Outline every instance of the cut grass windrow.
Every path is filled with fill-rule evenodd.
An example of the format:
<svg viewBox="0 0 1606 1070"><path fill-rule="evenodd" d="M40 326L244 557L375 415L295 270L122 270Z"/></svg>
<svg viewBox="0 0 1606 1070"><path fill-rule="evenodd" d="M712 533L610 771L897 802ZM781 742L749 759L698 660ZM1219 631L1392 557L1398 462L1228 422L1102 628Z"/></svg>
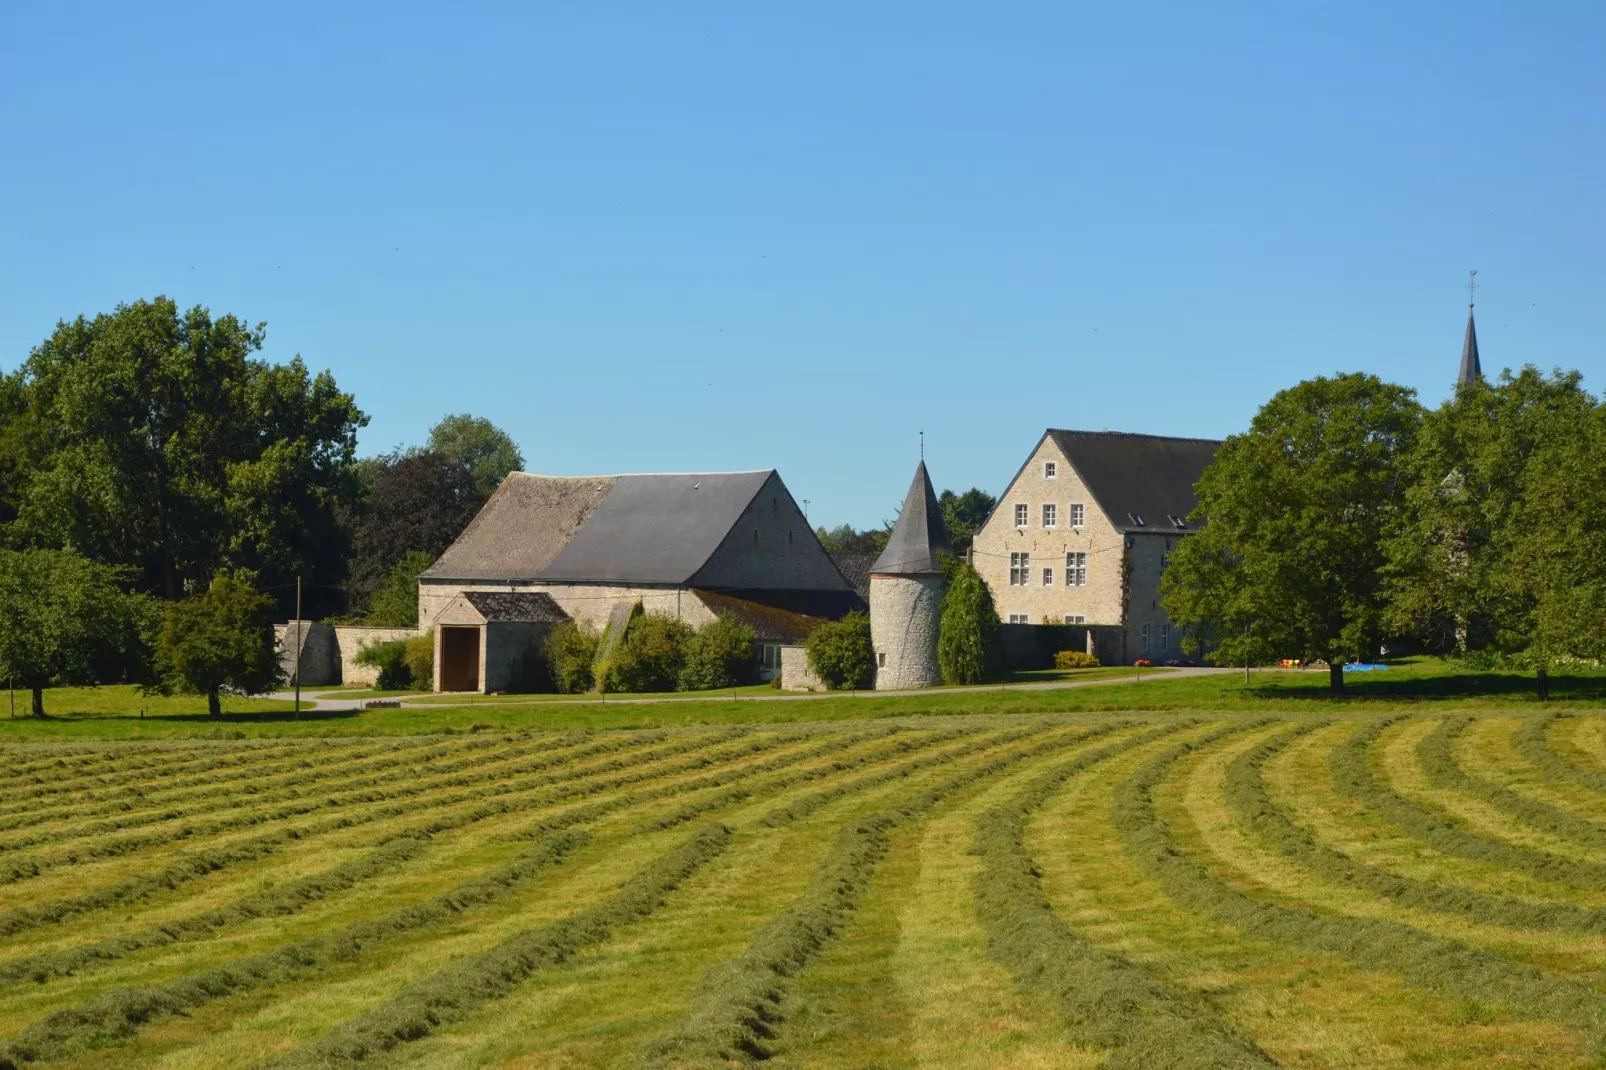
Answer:
<svg viewBox="0 0 1606 1070"><path fill-rule="evenodd" d="M792 978L810 965L847 924L887 848L889 830L919 818L949 796L1020 763L1072 746L1127 725L1123 723L1054 737L982 762L880 811L850 820L815 870L805 891L756 932L742 956L710 969L694 993L689 1011L678 1026L637 1053L636 1064L656 1067L685 1063L752 1062L772 1057Z"/></svg>
<svg viewBox="0 0 1606 1070"><path fill-rule="evenodd" d="M13 830L68 821L91 821L84 825L52 830L45 835L57 837L93 835L186 815L179 807L200 803L209 806L240 806L266 803L294 797L308 790L345 790L356 782L396 768L445 771L445 764L431 764L441 759L455 759L453 766L460 767L473 760L474 752L526 743L533 737L504 736L445 742L427 737L406 747L388 746L354 751L314 763L306 758L262 768L250 775L200 776L154 791L123 787L105 793L111 798L93 799L86 793L74 800L75 805L52 808L0 820L0 830ZM584 740L569 739L560 744L549 740L538 744L548 749L565 745L576 745ZM30 845L28 841L9 840L0 849L13 850Z"/></svg>
<svg viewBox="0 0 1606 1070"><path fill-rule="evenodd" d="M1595 848L1606 848L1606 829L1577 815L1523 795L1499 784L1467 773L1460 765L1453 752L1454 744L1472 723L1472 717L1458 715L1444 718L1438 727L1418 744L1417 756L1430 784L1436 787L1471 794L1495 808L1540 831Z"/></svg>
<svg viewBox="0 0 1606 1070"><path fill-rule="evenodd" d="M1606 1042L1606 1002L1583 982L1544 978L1536 968L1515 964L1506 957L1435 936L1417 928L1392 921L1321 914L1308 909L1281 906L1253 898L1222 881L1182 849L1155 808L1153 793L1180 759L1241 731L1264 726L1265 722L1250 722L1177 745L1146 762L1116 789L1111 818L1132 857L1179 905L1201 912L1256 939L1342 956L1361 968L1400 975L1406 983L1445 997L1503 1009L1519 1019L1563 1022L1580 1035L1597 1058Z"/></svg>
<svg viewBox="0 0 1606 1070"><path fill-rule="evenodd" d="M1368 751L1389 725L1402 719L1394 718L1368 723L1334 748L1329 755L1329 774L1338 792L1360 802L1397 827L1443 853L1496 865L1555 883L1594 888L1606 883L1606 865L1569 859L1542 850L1468 832L1445 815L1433 811L1391 789L1376 777L1368 762Z"/></svg>
<svg viewBox="0 0 1606 1070"><path fill-rule="evenodd" d="M1193 724L1169 725L1078 757L1036 780L1007 803L984 813L977 822L973 851L982 861L973 883L976 912L987 934L990 955L1010 972L1018 985L1050 998L1082 1040L1112 1052L1102 1066L1107 1070L1139 1070L1161 1066L1181 1070L1226 1070L1275 1066L1275 1061L1201 999L1173 990L1144 967L1116 953L1102 949L1067 925L1054 911L1042 889L1041 872L1024 847L1027 817L1050 799L1066 782L1097 764Z"/></svg>
<svg viewBox="0 0 1606 1070"><path fill-rule="evenodd" d="M229 905L82 946L0 961L0 984L23 981L42 982L113 962L143 949L208 937L227 927L267 916L288 915L419 857L433 836L445 831L456 831L474 822L467 820L444 828L437 824L400 834L360 858L277 888L250 895ZM652 791L624 795L563 814L560 819L544 821L522 838L533 839L655 799L690 793L708 786L705 778ZM798 754L783 755L759 765L741 767L716 775L719 783L813 759L870 740L907 730L900 725L857 734L846 733ZM728 804L721 796L695 805L698 815ZM476 820L499 815L504 811L487 809L466 816Z"/></svg>
<svg viewBox="0 0 1606 1070"><path fill-rule="evenodd" d="M384 941L451 921L465 912L497 901L523 882L560 862L589 838L582 832L570 831L555 834L527 849L512 862L426 902L398 909L380 918L353 923L340 930L289 943L262 954L243 958L169 983L141 989L114 989L76 1006L49 1015L0 1045L0 1070L9 1070L125 1041L153 1022L189 1013L215 1000L311 977L339 963L354 960Z"/></svg>
<svg viewBox="0 0 1606 1070"><path fill-rule="evenodd" d="M1580 784L1599 792L1606 793L1606 772L1584 766L1569 760L1551 746L1549 736L1551 729L1564 718L1571 719L1572 714L1552 713L1526 719L1523 725L1513 736L1513 747L1522 757L1531 762L1549 777Z"/></svg>
<svg viewBox="0 0 1606 1070"><path fill-rule="evenodd" d="M1244 829L1260 843L1275 850L1317 876L1336 885L1381 895L1408 907L1464 917L1476 922L1518 929L1606 933L1606 909L1581 907L1568 904L1543 904L1462 887L1421 881L1361 862L1318 841L1308 830L1294 823L1272 799L1264 782L1263 768L1266 762L1312 731L1325 727L1329 722L1302 724L1260 743L1232 760L1224 783L1228 800Z"/></svg>
<svg viewBox="0 0 1606 1070"><path fill-rule="evenodd" d="M699 736L669 747L633 754L581 770L498 785L442 798L430 798L337 818L303 829L284 829L225 847L189 853L153 873L140 874L77 896L0 913L0 937L45 924L58 923L81 913L135 901L239 864L259 860L298 840L424 809L442 810L464 803L480 801L474 809L461 813L443 813L421 826L387 835L378 846L397 838L433 835L490 817L541 808L563 800L641 779L673 775L706 765L707 759L672 765L622 778L616 777L591 786L584 779L685 754L737 738L744 733L722 732ZM624 738L595 744L595 753L608 753L630 747L634 741ZM558 782L582 781L568 789L529 796Z"/></svg>
<svg viewBox="0 0 1606 1070"><path fill-rule="evenodd" d="M488 1003L501 998L537 972L564 964L581 950L607 941L618 927L650 916L682 882L726 849L734 835L728 826L714 822L633 875L611 899L550 924L518 933L489 950L464 959L410 986L386 1003L340 1025L326 1035L265 1066L288 1070L365 1062L404 1043L422 1039L443 1026L460 1021Z"/></svg>

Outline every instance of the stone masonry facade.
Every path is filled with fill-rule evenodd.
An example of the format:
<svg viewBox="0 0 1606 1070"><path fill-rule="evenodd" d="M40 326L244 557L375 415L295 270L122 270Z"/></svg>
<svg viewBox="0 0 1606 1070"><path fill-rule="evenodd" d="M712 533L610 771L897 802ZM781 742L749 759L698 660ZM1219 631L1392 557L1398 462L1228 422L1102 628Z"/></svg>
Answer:
<svg viewBox="0 0 1606 1070"><path fill-rule="evenodd" d="M875 686L877 690L894 690L935 686L941 682L937 656L938 633L944 581L941 576L901 576L872 574L870 580L870 621L877 666Z"/></svg>

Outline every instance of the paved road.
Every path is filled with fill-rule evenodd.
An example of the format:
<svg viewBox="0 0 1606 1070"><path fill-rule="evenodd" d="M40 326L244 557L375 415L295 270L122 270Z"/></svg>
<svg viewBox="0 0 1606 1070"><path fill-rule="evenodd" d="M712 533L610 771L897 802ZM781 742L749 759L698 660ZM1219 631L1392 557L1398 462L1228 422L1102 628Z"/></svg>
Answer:
<svg viewBox="0 0 1606 1070"><path fill-rule="evenodd" d="M1235 672L1232 668L1189 667L1159 670L1151 674L1083 680L1059 680L983 685L926 690L822 692L781 692L771 695L735 695L734 700L767 702L806 701L846 697L859 698L1006 691L1038 691L1122 684L1164 676L1174 678ZM510 696L494 704L526 706L608 704L651 704L696 701L717 701L724 697L715 693L667 697L615 697L592 699L563 699ZM327 691L308 689L303 691L302 703L304 708L326 711L348 711L360 708L362 699L312 699L311 695L331 693ZM488 705L487 699L481 698L461 703L401 701L402 708L410 709L453 709ZM286 700L294 699L294 691L279 691L268 697Z"/></svg>

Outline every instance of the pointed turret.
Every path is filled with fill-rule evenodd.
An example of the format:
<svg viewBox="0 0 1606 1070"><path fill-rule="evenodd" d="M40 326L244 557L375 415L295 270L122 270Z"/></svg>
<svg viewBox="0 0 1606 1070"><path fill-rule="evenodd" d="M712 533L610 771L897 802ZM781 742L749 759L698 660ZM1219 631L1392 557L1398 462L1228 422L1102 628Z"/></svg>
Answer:
<svg viewBox="0 0 1606 1070"><path fill-rule="evenodd" d="M1481 381L1482 375L1473 312L1473 306L1469 303L1469 312L1463 349L1457 383L1458 387Z"/></svg>
<svg viewBox="0 0 1606 1070"><path fill-rule="evenodd" d="M932 489L927 470L922 459L918 466L901 511L887 545L870 569L870 575L891 575L914 576L942 574L938 554L949 552L950 545L940 506Z"/></svg>

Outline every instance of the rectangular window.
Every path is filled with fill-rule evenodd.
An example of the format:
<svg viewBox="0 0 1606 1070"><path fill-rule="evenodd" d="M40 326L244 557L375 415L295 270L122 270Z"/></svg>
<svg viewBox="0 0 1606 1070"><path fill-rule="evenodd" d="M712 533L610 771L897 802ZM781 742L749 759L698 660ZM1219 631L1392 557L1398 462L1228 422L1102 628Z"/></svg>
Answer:
<svg viewBox="0 0 1606 1070"><path fill-rule="evenodd" d="M1047 503L1042 505L1042 526L1045 528L1053 528L1057 526L1057 505L1052 503Z"/></svg>
<svg viewBox="0 0 1606 1070"><path fill-rule="evenodd" d="M1069 512L1070 526L1073 528L1080 528L1084 526L1085 520L1085 507L1083 503L1071 503L1069 507Z"/></svg>
<svg viewBox="0 0 1606 1070"><path fill-rule="evenodd" d="M1162 553L1161 562L1161 570L1163 571L1169 568L1171 563L1171 554L1168 550Z"/></svg>
<svg viewBox="0 0 1606 1070"><path fill-rule="evenodd" d="M1028 614L1009 614L1007 623L1012 624L1029 624Z"/></svg>
<svg viewBox="0 0 1606 1070"><path fill-rule="evenodd" d="M1085 586L1087 570L1086 565L1087 553L1079 551L1066 552L1065 587L1076 587Z"/></svg>
<svg viewBox="0 0 1606 1070"><path fill-rule="evenodd" d="M1010 559L1009 586L1028 586L1030 578L1030 557L1029 552L1011 552Z"/></svg>
<svg viewBox="0 0 1606 1070"><path fill-rule="evenodd" d="M1160 649L1162 653L1169 652L1169 638L1170 632L1169 623L1161 624L1160 635Z"/></svg>
<svg viewBox="0 0 1606 1070"><path fill-rule="evenodd" d="M1014 514L1015 526L1018 528L1024 528L1028 526L1029 522L1029 506L1026 504L1016 504L1014 507Z"/></svg>
<svg viewBox="0 0 1606 1070"><path fill-rule="evenodd" d="M1149 653L1151 641L1151 624L1145 623L1141 626L1140 637L1140 646L1141 652L1145 655Z"/></svg>
<svg viewBox="0 0 1606 1070"><path fill-rule="evenodd" d="M1085 615L1077 614L1065 614L1063 623L1068 624L1084 624L1086 621Z"/></svg>
<svg viewBox="0 0 1606 1070"><path fill-rule="evenodd" d="M1057 479L1057 466L1056 462L1050 461L1044 462L1044 479Z"/></svg>
<svg viewBox="0 0 1606 1070"><path fill-rule="evenodd" d="M1045 566L1042 570L1042 586L1049 587L1053 586L1053 569Z"/></svg>
<svg viewBox="0 0 1606 1070"><path fill-rule="evenodd" d="M887 661L887 655L884 651L877 654L877 663L878 667L886 667Z"/></svg>

